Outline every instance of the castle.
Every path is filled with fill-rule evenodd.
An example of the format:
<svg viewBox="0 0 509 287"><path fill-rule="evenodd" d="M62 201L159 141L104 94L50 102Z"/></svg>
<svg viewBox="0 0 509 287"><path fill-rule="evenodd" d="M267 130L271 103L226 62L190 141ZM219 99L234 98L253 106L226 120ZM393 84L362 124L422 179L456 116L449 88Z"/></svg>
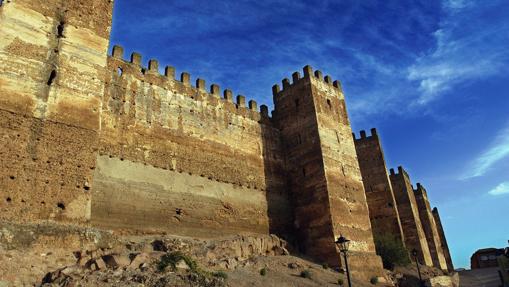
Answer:
<svg viewBox="0 0 509 287"><path fill-rule="evenodd" d="M158 61L152 60L144 67L141 55L134 53L125 61L123 48L116 46L108 54L113 5L112 0L68 1L11 0L0 2L0 153L2 157L0 172L0 220L23 223L49 221L127 231L158 232L197 237L209 237L246 232L277 234L317 261L334 266L343 264L333 241L342 234L351 240L350 262L353 276L364 278L382 274L382 260L376 255L373 234L390 232L407 246L419 250L420 263L445 269L452 268L445 238L437 211L431 211L426 192L420 184L415 192L402 168L388 175L376 131L368 138L363 132L360 139L353 138L341 84L308 66L272 88L275 108L270 117L268 107L239 96L214 84L208 87L202 78L192 85L190 75L184 72L176 79L174 67L167 66L161 76Z"/></svg>

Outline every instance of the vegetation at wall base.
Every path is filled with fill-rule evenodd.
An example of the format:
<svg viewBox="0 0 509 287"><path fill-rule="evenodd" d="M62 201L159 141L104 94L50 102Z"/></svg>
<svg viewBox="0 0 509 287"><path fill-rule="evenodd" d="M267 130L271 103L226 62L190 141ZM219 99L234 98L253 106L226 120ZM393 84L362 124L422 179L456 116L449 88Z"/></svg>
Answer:
<svg viewBox="0 0 509 287"><path fill-rule="evenodd" d="M388 269L393 270L395 266L405 266L411 263L407 251L402 242L391 235L387 234L375 234L375 240L376 252L382 259L384 268Z"/></svg>
<svg viewBox="0 0 509 287"><path fill-rule="evenodd" d="M373 277L370 279L370 283L374 285L376 285L378 282L378 278L377 277Z"/></svg>
<svg viewBox="0 0 509 287"><path fill-rule="evenodd" d="M179 261L184 260L184 261L189 267L191 271L196 271L197 269L197 264L193 259L179 251L175 251L169 253L162 256L157 266L158 270L162 272L163 271L169 266L171 266L172 270L176 270L176 265Z"/></svg>
<svg viewBox="0 0 509 287"><path fill-rule="evenodd" d="M215 271L217 272L213 272L212 275L217 278L221 278L225 280L229 277L228 276L224 271Z"/></svg>

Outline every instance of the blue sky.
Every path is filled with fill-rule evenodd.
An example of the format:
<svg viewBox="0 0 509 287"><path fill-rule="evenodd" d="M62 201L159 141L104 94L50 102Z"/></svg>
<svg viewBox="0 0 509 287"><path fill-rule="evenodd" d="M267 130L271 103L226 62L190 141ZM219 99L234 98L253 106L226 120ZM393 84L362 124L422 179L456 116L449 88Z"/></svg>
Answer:
<svg viewBox="0 0 509 287"><path fill-rule="evenodd" d="M376 127L381 135L389 167L405 166L414 183L421 182L427 188L432 204L439 208L456 267L469 267L469 256L478 248L506 246L509 238L507 223L509 204L509 45L509 0L444 0L400 1L357 0L285 1L280 0L234 1L162 1L121 0L115 2L112 44L122 45L128 54L133 51L141 52L145 62L151 58L158 59L161 66L172 65L180 72L191 72L193 82L197 76L255 100L260 104L272 105L271 86L308 64L342 82L354 131Z"/></svg>

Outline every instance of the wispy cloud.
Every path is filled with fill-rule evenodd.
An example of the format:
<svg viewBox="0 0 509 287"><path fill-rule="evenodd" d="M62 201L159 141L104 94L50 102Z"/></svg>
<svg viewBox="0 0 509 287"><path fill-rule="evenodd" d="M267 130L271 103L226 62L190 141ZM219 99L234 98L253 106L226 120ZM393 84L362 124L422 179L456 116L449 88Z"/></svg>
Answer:
<svg viewBox="0 0 509 287"><path fill-rule="evenodd" d="M485 174L496 164L502 160L509 157L509 123L505 128L500 131L493 142L490 147L477 157L469 167L469 171L461 179L467 179L481 176Z"/></svg>
<svg viewBox="0 0 509 287"><path fill-rule="evenodd" d="M497 196L508 194L509 194L509 182L504 182L502 183L501 183L497 186L488 192L490 195Z"/></svg>
<svg viewBox="0 0 509 287"><path fill-rule="evenodd" d="M418 83L420 95L413 101L413 105L425 105L433 101L446 92L464 83L493 76L507 68L505 64L509 59L509 51L507 47L509 41L508 26L507 22L487 21L481 16L495 7L482 1L447 0L442 3L445 14L438 30L434 34L436 42L436 49L418 58L415 63L408 68L408 80Z"/></svg>

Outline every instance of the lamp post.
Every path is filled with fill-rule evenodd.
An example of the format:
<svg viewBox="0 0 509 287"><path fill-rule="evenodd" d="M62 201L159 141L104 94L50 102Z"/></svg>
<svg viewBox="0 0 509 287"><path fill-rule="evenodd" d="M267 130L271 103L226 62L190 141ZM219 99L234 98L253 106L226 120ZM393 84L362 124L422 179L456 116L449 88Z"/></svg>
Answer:
<svg viewBox="0 0 509 287"><path fill-rule="evenodd" d="M422 287L422 280L419 264L417 254L418 256L418 251L414 248L412 251L412 255L413 255L415 260L418 273L419 279L419 283Z"/></svg>
<svg viewBox="0 0 509 287"><path fill-rule="evenodd" d="M335 243L339 249L341 253L343 253L344 254L345 264L347 274L348 286L350 287L352 286L351 283L350 273L348 265L347 253L349 248L349 242L351 241L341 235L336 241Z"/></svg>

